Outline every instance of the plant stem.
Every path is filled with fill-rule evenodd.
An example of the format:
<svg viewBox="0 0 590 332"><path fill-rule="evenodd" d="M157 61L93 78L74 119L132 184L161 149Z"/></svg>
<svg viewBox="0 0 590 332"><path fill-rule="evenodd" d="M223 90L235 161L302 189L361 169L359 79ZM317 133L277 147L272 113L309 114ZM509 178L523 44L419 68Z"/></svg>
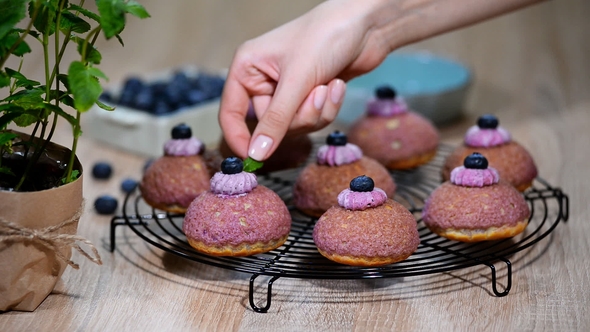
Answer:
<svg viewBox="0 0 590 332"><path fill-rule="evenodd" d="M74 130L73 140L72 145L69 162L68 162L66 174L65 179L65 183L68 183L72 181L72 173L73 167L75 160L76 155L75 152L77 148L78 139L79 135L80 127L81 112L77 112L76 119L76 124Z"/></svg>

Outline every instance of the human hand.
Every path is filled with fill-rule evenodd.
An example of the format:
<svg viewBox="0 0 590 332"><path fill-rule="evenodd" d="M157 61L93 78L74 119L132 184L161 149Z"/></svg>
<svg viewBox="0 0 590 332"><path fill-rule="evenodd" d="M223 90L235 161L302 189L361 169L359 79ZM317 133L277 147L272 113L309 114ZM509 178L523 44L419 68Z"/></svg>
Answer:
<svg viewBox="0 0 590 332"><path fill-rule="evenodd" d="M257 160L264 160L272 154L286 133L306 133L321 129L334 120L341 105L345 91L345 80L375 68L391 50L372 20L372 15L379 1L326 1L306 14L280 27L241 45L236 53L229 71L221 102L219 120L227 141L232 150L242 158L249 156ZM245 119L250 99L253 104L259 123L251 136L246 126Z"/></svg>

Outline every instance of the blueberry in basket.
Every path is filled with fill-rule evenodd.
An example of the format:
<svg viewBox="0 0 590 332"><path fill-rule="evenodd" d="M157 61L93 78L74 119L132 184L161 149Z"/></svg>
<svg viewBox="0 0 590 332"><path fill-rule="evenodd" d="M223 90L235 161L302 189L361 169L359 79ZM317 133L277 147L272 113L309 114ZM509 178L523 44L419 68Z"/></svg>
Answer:
<svg viewBox="0 0 590 332"><path fill-rule="evenodd" d="M139 110L155 115L165 115L176 111L186 107L195 106L200 104L220 97L225 83L225 79L218 75L202 72L195 76L180 70L174 73L167 79L156 81L147 81L135 76L131 76L126 79L118 96L108 91L104 92L101 96L102 101L116 105L120 105Z"/></svg>

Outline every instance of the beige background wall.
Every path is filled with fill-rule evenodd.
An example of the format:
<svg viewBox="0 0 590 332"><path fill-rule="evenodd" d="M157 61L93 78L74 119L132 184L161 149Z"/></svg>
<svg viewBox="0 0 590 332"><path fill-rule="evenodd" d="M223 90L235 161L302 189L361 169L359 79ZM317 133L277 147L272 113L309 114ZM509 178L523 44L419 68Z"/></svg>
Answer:
<svg viewBox="0 0 590 332"><path fill-rule="evenodd" d="M524 111L534 109L556 109L565 104L570 105L588 97L588 88L581 83L590 73L590 0L562 0L546 2L467 28L436 37L411 46L409 48L425 49L464 61L473 69L476 78L467 105L468 110L479 114L485 112L497 112L511 105ZM98 46L105 57L101 67L110 79L110 83L117 83L127 75L154 72L185 64L193 64L213 69L226 68L231 61L235 48L243 42L298 16L311 9L322 1L302 0L295 1L279 0L139 0L153 16L146 20L130 18L123 36L125 47L121 47L116 41L107 43L100 41ZM565 95L550 95L551 86L568 84ZM34 65L29 62L27 72L41 72L41 61ZM568 59L567 63L560 63L555 59ZM558 82L554 78L555 72L560 72ZM525 94L527 98L512 98ZM531 78L530 73L539 77ZM538 82L532 86L531 81Z"/></svg>

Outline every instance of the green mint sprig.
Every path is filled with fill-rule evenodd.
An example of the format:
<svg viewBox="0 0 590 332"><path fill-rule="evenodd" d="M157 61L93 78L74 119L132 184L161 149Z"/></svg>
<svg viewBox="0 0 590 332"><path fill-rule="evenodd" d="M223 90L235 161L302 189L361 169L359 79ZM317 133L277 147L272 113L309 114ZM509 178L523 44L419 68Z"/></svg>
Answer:
<svg viewBox="0 0 590 332"><path fill-rule="evenodd" d="M243 162L243 171L252 173L259 169L263 166L263 162L258 161L248 157Z"/></svg>

